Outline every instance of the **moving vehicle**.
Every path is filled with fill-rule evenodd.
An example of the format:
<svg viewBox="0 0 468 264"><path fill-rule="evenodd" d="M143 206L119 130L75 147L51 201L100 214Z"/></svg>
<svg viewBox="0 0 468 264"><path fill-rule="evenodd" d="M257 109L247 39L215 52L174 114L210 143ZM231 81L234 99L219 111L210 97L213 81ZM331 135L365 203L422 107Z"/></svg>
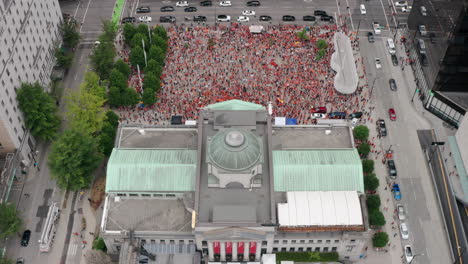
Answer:
<svg viewBox="0 0 468 264"><path fill-rule="evenodd" d="M396 91L397 89L396 81L392 78L393 79L389 79L389 84L390 88L392 91Z"/></svg>
<svg viewBox="0 0 468 264"><path fill-rule="evenodd" d="M194 16L193 19L194 22L203 22L207 21L207 20L206 16Z"/></svg>
<svg viewBox="0 0 468 264"><path fill-rule="evenodd" d="M326 117L326 114L322 113L314 113L310 116L314 119L322 119Z"/></svg>
<svg viewBox="0 0 468 264"><path fill-rule="evenodd" d="M16 264L24 264L25 262L24 263L24 258L19 258L16 260Z"/></svg>
<svg viewBox="0 0 468 264"><path fill-rule="evenodd" d="M381 34L381 31L380 26L378 22L373 22L373 26L374 32L376 35L379 34Z"/></svg>
<svg viewBox="0 0 468 264"><path fill-rule="evenodd" d="M188 1L178 1L177 3L176 1L176 6L179 7L187 7L189 6Z"/></svg>
<svg viewBox="0 0 468 264"><path fill-rule="evenodd" d="M172 23L176 22L176 18L173 16L161 16L160 19L160 23Z"/></svg>
<svg viewBox="0 0 468 264"><path fill-rule="evenodd" d="M138 7L136 10L136 13L147 13L151 12L150 7L148 6L140 6L142 7Z"/></svg>
<svg viewBox="0 0 468 264"><path fill-rule="evenodd" d="M328 16L326 12L322 10L315 10L314 12L314 16Z"/></svg>
<svg viewBox="0 0 468 264"><path fill-rule="evenodd" d="M231 18L230 16L226 15L218 15L217 18L218 22L230 22Z"/></svg>
<svg viewBox="0 0 468 264"><path fill-rule="evenodd" d="M361 4L360 7L360 11L362 15L365 15L366 13L366 9L364 4Z"/></svg>
<svg viewBox="0 0 468 264"><path fill-rule="evenodd" d="M316 21L316 17L315 16L305 15L307 16L303 16L303 21Z"/></svg>
<svg viewBox="0 0 468 264"><path fill-rule="evenodd" d="M258 1L249 1L245 4L248 6L260 6L260 2Z"/></svg>
<svg viewBox="0 0 468 264"><path fill-rule="evenodd" d="M387 131L385 121L382 119L378 119L376 123L377 127L377 131L380 136L387 136Z"/></svg>
<svg viewBox="0 0 468 264"><path fill-rule="evenodd" d="M184 12L196 12L197 10L197 8L195 7L186 7L184 10Z"/></svg>
<svg viewBox="0 0 468 264"><path fill-rule="evenodd" d="M175 8L171 6L164 6L160 8L160 11L163 12L170 12L175 10Z"/></svg>
<svg viewBox="0 0 468 264"><path fill-rule="evenodd" d="M401 201L401 194L400 189L398 184L394 184L392 188L392 190L395 200L399 201L400 199Z"/></svg>
<svg viewBox="0 0 468 264"><path fill-rule="evenodd" d="M431 43L436 43L436 37L435 33L431 33L430 32L429 37Z"/></svg>
<svg viewBox="0 0 468 264"><path fill-rule="evenodd" d="M406 240L407 239L409 238L409 231L407 226L406 223L401 223L400 226L400 231L402 239Z"/></svg>
<svg viewBox="0 0 468 264"><path fill-rule="evenodd" d="M427 8L426 10L425 6L421 6L420 9L422 16L427 16Z"/></svg>
<svg viewBox="0 0 468 264"><path fill-rule="evenodd" d="M410 12L412 8L412 6L403 6L401 9L402 12Z"/></svg>
<svg viewBox="0 0 468 264"><path fill-rule="evenodd" d="M397 118L395 110L392 108L391 107L388 111L389 115L391 121L396 121Z"/></svg>
<svg viewBox="0 0 468 264"><path fill-rule="evenodd" d="M387 162L388 172L391 179L396 179L397 175L397 172L394 160L388 160Z"/></svg>
<svg viewBox="0 0 468 264"><path fill-rule="evenodd" d="M200 6L212 6L212 1L202 1L201 3L200 1Z"/></svg>
<svg viewBox="0 0 468 264"><path fill-rule="evenodd" d="M396 55L394 54L392 54L391 57L392 63L394 66L398 66L398 59Z"/></svg>
<svg viewBox="0 0 468 264"><path fill-rule="evenodd" d="M136 22L136 18L134 17L125 17L122 19L122 23L132 23Z"/></svg>
<svg viewBox="0 0 468 264"><path fill-rule="evenodd" d="M332 22L334 21L334 17L332 16L328 16L329 15L325 16L321 16L320 20L323 21L327 21Z"/></svg>
<svg viewBox="0 0 468 264"><path fill-rule="evenodd" d="M21 241L21 246L25 247L28 246L31 234L31 231L29 230L25 230L23 233Z"/></svg>
<svg viewBox="0 0 468 264"><path fill-rule="evenodd" d="M272 19L272 17L270 16L263 15L265 16L260 16L259 19L259 21L271 21Z"/></svg>
<svg viewBox="0 0 468 264"><path fill-rule="evenodd" d="M232 6L232 5L231 1L221 1L219 5L224 7L231 6Z"/></svg>
<svg viewBox="0 0 468 264"><path fill-rule="evenodd" d="M243 12L242 10L242 15L245 16L255 16L255 11L249 10L244 10Z"/></svg>
<svg viewBox="0 0 468 264"><path fill-rule="evenodd" d="M151 22L152 20L152 18L148 16L142 16L138 18L139 22Z"/></svg>
<svg viewBox="0 0 468 264"><path fill-rule="evenodd" d="M284 15L282 18L283 21L295 21L295 17L290 15Z"/></svg>
<svg viewBox="0 0 468 264"><path fill-rule="evenodd" d="M412 247L409 245L405 245L404 248L404 253L406 261L409 263L413 260L414 256L412 251Z"/></svg>
<svg viewBox="0 0 468 264"><path fill-rule="evenodd" d="M237 22L249 22L249 17L245 16L240 16L237 18Z"/></svg>
<svg viewBox="0 0 468 264"><path fill-rule="evenodd" d="M406 219L406 214L404 206L400 204L397 204L397 211L399 220L402 221Z"/></svg>
<svg viewBox="0 0 468 264"><path fill-rule="evenodd" d="M408 2L406 1L399 1L394 3L396 7L399 7L408 6Z"/></svg>
<svg viewBox="0 0 468 264"><path fill-rule="evenodd" d="M419 25L418 28L421 35L422 36L428 35L427 34L426 26L424 25Z"/></svg>
<svg viewBox="0 0 468 264"><path fill-rule="evenodd" d="M375 64L377 69L381 69L382 68L381 61L379 58L375 58Z"/></svg>
<svg viewBox="0 0 468 264"><path fill-rule="evenodd" d="M392 55L396 54L396 50L395 45L392 38L387 38L386 45L390 54Z"/></svg>
<svg viewBox="0 0 468 264"><path fill-rule="evenodd" d="M372 32L368 32L367 35L367 36L369 43L374 43L375 41L374 34Z"/></svg>
<svg viewBox="0 0 468 264"><path fill-rule="evenodd" d="M419 53L422 54L426 54L426 50L425 43L423 39L418 39L417 42L417 46L419 50Z"/></svg>

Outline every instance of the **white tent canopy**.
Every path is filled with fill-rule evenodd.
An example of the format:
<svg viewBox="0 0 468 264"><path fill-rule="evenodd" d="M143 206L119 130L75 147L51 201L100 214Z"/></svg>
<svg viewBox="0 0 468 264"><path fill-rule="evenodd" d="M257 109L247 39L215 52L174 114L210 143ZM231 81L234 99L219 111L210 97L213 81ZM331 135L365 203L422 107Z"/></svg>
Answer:
<svg viewBox="0 0 468 264"><path fill-rule="evenodd" d="M260 25L253 25L249 27L250 33L262 33L264 31L264 27Z"/></svg>

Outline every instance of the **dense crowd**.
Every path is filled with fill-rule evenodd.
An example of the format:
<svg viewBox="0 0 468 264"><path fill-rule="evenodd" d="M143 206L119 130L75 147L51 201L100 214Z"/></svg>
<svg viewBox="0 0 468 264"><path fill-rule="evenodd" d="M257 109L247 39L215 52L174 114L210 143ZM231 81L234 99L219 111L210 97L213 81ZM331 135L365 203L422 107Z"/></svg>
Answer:
<svg viewBox="0 0 468 264"><path fill-rule="evenodd" d="M176 26L168 29L169 45L162 77L162 88L156 104L150 107L121 110L121 118L127 123L166 124L173 115L181 115L185 120L196 119L200 108L214 103L232 99L237 99L260 104L266 106L269 101L273 103L273 115L294 118L301 124L313 123L311 116L312 108L327 106L329 111L341 111L351 113L363 110L367 100L367 93L362 93L363 83L358 87L356 92L350 95L339 94L333 87L335 73L330 67L330 59L334 50L332 38L337 29L335 25L311 27L308 33L310 40L301 42L296 33L303 28L295 26L268 26L263 34L251 34L247 26L228 26L187 28L183 26ZM321 60L316 59L318 49L315 42L320 39L325 40L328 45L326 54ZM357 41L353 41L353 47L357 48ZM130 83L136 83L134 78Z"/></svg>

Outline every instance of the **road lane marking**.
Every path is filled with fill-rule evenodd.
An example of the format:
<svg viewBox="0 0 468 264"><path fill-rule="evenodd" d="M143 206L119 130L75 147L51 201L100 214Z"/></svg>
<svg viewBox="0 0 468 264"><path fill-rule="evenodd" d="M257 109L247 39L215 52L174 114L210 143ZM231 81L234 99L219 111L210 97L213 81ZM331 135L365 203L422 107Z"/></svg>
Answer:
<svg viewBox="0 0 468 264"><path fill-rule="evenodd" d="M388 26L389 26L388 17L387 19L385 8L383 4L382 0L380 0L380 1L384 15L387 25Z"/></svg>
<svg viewBox="0 0 468 264"><path fill-rule="evenodd" d="M88 3L88 5L87 5L83 19L81 23L80 30L79 32L82 33L82 28L86 18L87 14L91 1L92 0L89 0Z"/></svg>
<svg viewBox="0 0 468 264"><path fill-rule="evenodd" d="M337 7L338 13L338 17L340 20L339 24L341 24L341 16L340 7L339 0L336 0ZM337 20L336 20L337 22L339 21Z"/></svg>
<svg viewBox="0 0 468 264"><path fill-rule="evenodd" d="M79 1L74 14L73 18L77 19L76 18L76 16L79 8L81 4L81 1Z"/></svg>

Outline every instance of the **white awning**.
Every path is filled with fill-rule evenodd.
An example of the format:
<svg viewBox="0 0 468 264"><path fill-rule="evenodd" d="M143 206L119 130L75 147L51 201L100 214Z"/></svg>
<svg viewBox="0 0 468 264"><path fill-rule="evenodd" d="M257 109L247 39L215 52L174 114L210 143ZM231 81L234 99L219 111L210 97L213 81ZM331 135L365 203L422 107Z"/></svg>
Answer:
<svg viewBox="0 0 468 264"><path fill-rule="evenodd" d="M197 124L197 121L195 120L186 120L185 123L185 125L193 126Z"/></svg>
<svg viewBox="0 0 468 264"><path fill-rule="evenodd" d="M328 192L287 192L287 203L282 204L278 204L278 218L280 226L346 226L363 225L360 201L357 192L353 191L332 191Z"/></svg>
<svg viewBox="0 0 468 264"><path fill-rule="evenodd" d="M262 33L264 29L264 27L260 25L253 25L249 27L250 33Z"/></svg>
<svg viewBox="0 0 468 264"><path fill-rule="evenodd" d="M285 126L286 124L286 117L275 117L275 125L278 126Z"/></svg>

